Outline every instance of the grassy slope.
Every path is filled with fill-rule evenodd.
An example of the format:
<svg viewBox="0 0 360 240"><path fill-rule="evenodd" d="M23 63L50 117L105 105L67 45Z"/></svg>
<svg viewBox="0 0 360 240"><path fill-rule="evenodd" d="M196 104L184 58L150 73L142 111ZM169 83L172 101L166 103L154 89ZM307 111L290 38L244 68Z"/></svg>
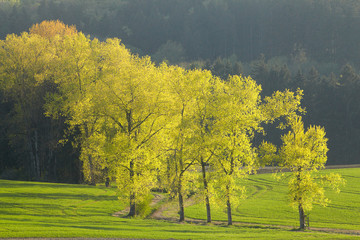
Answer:
<svg viewBox="0 0 360 240"><path fill-rule="evenodd" d="M326 233L308 232L300 232L274 227L224 226L212 226L170 223L162 221L118 218L111 216L114 212L124 208L124 204L117 200L115 189L107 189L103 187L95 187L75 185L24 182L0 180L0 237L96 237L100 238L109 237L156 238L203 239L247 239L251 238L260 239L339 239L356 238L352 236ZM274 183L269 174L254 176L248 182L249 186L257 185L249 189L249 194L254 193L248 200L242 202L239 212L235 212L234 219L249 222L269 223L273 217L277 223L287 225L291 224L296 225L296 213L286 206L283 186L279 183ZM358 189L360 176L360 169L341 170L348 180L348 185L341 195L337 197L340 201L333 200L334 207L330 206L331 213L316 208L311 215L318 215L319 226L323 224L321 220L329 216L334 217L338 227L351 229L359 227L358 211L360 204L360 193ZM190 216L200 214L203 206L195 206L185 209ZM223 219L227 216L219 209L214 216L218 219ZM346 211L345 216L335 209L349 209L358 207L352 211ZM349 224L347 217L353 221L353 225ZM263 209L267 209L265 215Z"/></svg>
<svg viewBox="0 0 360 240"><path fill-rule="evenodd" d="M294 227L298 227L298 212L289 206L287 195L287 185L286 181L278 181L273 178L271 174L261 174L252 176L246 181L242 183L247 186L247 199L241 200L239 205L233 213L233 221L253 223L268 224L289 225ZM331 228L355 230L360 230L360 168L350 169L326 170L322 172L339 172L346 180L346 185L341 188L339 195L330 189L326 189L326 194L331 202L326 208L317 205L310 213L310 227ZM205 219L205 208L201 203L188 208L186 213L187 217ZM227 219L224 209L214 209L213 214L213 219L226 221Z"/></svg>

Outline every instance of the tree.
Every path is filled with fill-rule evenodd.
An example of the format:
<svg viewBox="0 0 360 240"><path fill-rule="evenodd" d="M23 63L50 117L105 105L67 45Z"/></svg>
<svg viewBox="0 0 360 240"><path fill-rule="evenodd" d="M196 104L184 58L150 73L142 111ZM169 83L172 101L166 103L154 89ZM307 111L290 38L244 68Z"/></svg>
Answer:
<svg viewBox="0 0 360 240"><path fill-rule="evenodd" d="M236 179L246 178L250 174L255 172L260 165L258 154L258 150L253 145L253 140L256 132L264 132L262 124L273 123L275 120L285 116L290 116L299 111L303 111L300 106L300 102L302 97L302 93L299 89L296 93L286 90L283 92L278 91L269 97L265 97L262 102L260 96L261 88L254 80L249 77L245 78L241 76L230 76L219 93L217 107L215 111L215 122L212 128L214 132L211 137L214 142L215 148L211 150L215 158L213 171L216 171L216 180L213 184L217 185L217 198L222 199L226 199L226 203L228 219L228 225L232 225L232 204L237 204L237 197L242 195L246 189L235 183Z"/></svg>
<svg viewBox="0 0 360 240"><path fill-rule="evenodd" d="M196 81L192 85L193 89L193 98L196 100L193 108L193 115L191 118L191 127L190 125L191 133L189 139L189 144L193 145L191 148L194 153L193 155L197 158L196 162L201 166L201 192L205 202L207 215L207 222L211 223L211 209L210 204L213 193L213 189L210 183L209 170L213 165L213 152L216 148L216 143L214 144L213 138L215 133L213 127L215 122L217 121L216 116L216 112L218 108L220 92L223 88L223 84L220 79L213 76L210 71L204 71L194 70L190 72L195 76Z"/></svg>
<svg viewBox="0 0 360 240"><path fill-rule="evenodd" d="M193 174L190 170L194 165L198 158L198 154L195 150L196 144L193 144L192 140L194 123L193 121L194 115L194 110L196 103L196 93L201 87L202 72L197 70L193 71L185 71L184 69L177 67L170 67L168 71L168 84L170 96L172 96L172 100L169 111L171 116L170 124L168 131L166 132L168 140L168 159L167 163L168 169L168 186L173 195L177 196L179 204L179 221L181 222L185 220L184 208L184 199L189 191L189 187L187 186Z"/></svg>
<svg viewBox="0 0 360 240"><path fill-rule="evenodd" d="M282 136L283 145L280 148L278 154L280 167L289 169L292 172L288 183L290 203L293 207L298 208L300 224L300 229L304 229L306 213L311 210L314 204L318 204L325 206L330 202L325 196L323 185L328 184L338 191L340 186L344 181L339 174L332 173L324 175L317 174L319 170L324 168L327 160L327 141L324 128L317 126L311 126L305 131L303 122L300 116L292 116L287 119L290 130L288 133Z"/></svg>
<svg viewBox="0 0 360 240"><path fill-rule="evenodd" d="M246 78L239 76L229 76L228 83L223 85L222 95L219 96L220 102L217 110L218 114L216 120L216 126L213 127L216 132L216 149L212 152L216 158L216 161L214 169L217 173L218 189L218 197L226 200L228 220L228 225L232 225L232 202L237 198L236 190L244 190L243 188L237 189L238 185L234 183L237 178L242 178L255 171L257 165L255 149L252 147L251 140L255 131L260 130L260 123L262 120L262 115L260 109L261 100L260 95L261 87L253 80L250 77Z"/></svg>
<svg viewBox="0 0 360 240"><path fill-rule="evenodd" d="M56 21L42 21L39 25L39 23L35 24L29 29L29 33L32 34L36 34L42 37L50 39L55 37L57 35L61 37L74 35L77 34L77 30L76 30L75 26L69 26L58 20Z"/></svg>
<svg viewBox="0 0 360 240"><path fill-rule="evenodd" d="M165 127L165 105L168 100L167 93L164 89L165 84L163 75L160 68L156 68L149 57L141 58L133 55L122 45L118 39L108 39L101 47L100 55L101 63L101 69L98 79L92 85L91 97L88 99L91 103L92 112L101 119L102 126L96 130L98 142L101 146L106 165L115 174L118 187L125 197L129 197L130 209L128 216L132 217L136 215L136 205L146 198L156 183L157 172L160 168L159 163L158 148L162 146L157 141L158 136Z"/></svg>

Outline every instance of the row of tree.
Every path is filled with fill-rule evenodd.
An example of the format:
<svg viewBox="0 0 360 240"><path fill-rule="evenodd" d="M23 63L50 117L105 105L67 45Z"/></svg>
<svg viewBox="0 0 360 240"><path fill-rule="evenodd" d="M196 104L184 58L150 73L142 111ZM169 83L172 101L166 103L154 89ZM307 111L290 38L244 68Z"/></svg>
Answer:
<svg viewBox="0 0 360 240"><path fill-rule="evenodd" d="M277 90L302 88L305 92L304 106L309 114L303 120L308 124L320 124L326 128L329 138L329 164L351 164L358 163L360 144L358 136L360 132L360 99L357 93L360 89L360 75L358 71L358 57L360 36L358 33L360 1L321 0L317 1L309 0L290 1L282 0L257 1L251 0L227 1L209 0L192 1L140 0L108 0L104 1L88 0L67 1L63 0L10 0L0 2L0 38L4 39L7 34L14 33L18 34L26 30L34 23L50 19L60 19L69 25L74 24L81 30L104 41L108 37L119 37L132 52L142 56L147 54L159 65L164 59L170 64L174 64L211 70L213 74L225 79L230 75L237 74L250 75L263 87L262 96L268 95ZM53 156L57 155L53 165L68 165L77 170L66 176L66 168L57 173L53 180L71 179L70 181L81 179L80 163L74 163L78 153L68 144L66 154L52 150ZM6 159L13 158L12 153L4 148L0 155L5 162L0 169L6 168L10 164ZM6 113L9 109L9 104L3 104L0 111ZM63 157L71 153L74 158L68 159ZM268 131L268 135L273 135L273 131ZM64 128L59 121L59 128ZM5 144L7 139L0 139ZM8 129L4 127L4 134Z"/></svg>
<svg viewBox="0 0 360 240"><path fill-rule="evenodd" d="M132 55L118 39L108 39L104 42L87 37L73 27L69 27L58 21L46 21L31 27L29 33L25 32L20 35L10 35L0 43L0 84L4 100L10 104L8 116L13 128L7 135L10 144L21 145L21 161L31 177L38 180L51 173L53 165L58 165L54 148L62 149L70 143L79 149L79 157L84 178L92 185L106 177L108 182L114 178L122 196L128 199L130 208L129 216L136 216L136 206L147 198L154 187L164 189L179 200L180 221L184 221L184 200L197 184L195 178L200 175L201 186L198 190L203 196L207 211L207 222L211 221L210 202L218 200L226 205L229 225L232 224L232 206L244 190L236 181L256 172L261 165L274 163L295 172L289 183L291 200L299 209L301 223L299 227L304 228L304 210L309 210L313 202L326 203L323 190L312 174L325 166L327 149L324 128L311 127L305 132L299 113L305 112L300 106L302 91L292 92L287 90L274 92L271 96L261 97L261 87L254 80L233 74L223 81L206 70L186 70L180 67L163 64L157 66L147 57ZM265 131L263 126L282 119L281 128L290 127L290 132L282 137L283 145L278 151L271 143L264 142L258 146L254 145L254 138ZM330 175L317 180L337 184L342 181L339 175ZM62 145L58 146L59 139Z"/></svg>

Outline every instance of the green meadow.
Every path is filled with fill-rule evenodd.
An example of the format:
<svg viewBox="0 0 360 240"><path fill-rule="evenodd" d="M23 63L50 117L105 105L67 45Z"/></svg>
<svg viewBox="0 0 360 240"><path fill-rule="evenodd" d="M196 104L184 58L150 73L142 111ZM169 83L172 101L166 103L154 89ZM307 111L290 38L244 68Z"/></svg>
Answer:
<svg viewBox="0 0 360 240"><path fill-rule="evenodd" d="M271 174L260 174L251 176L248 180L240 183L246 186L247 190L247 198L240 201L239 205L233 213L233 220L236 221L258 224L285 225L297 228L299 224L298 216L298 212L289 206L287 195L287 186L286 177L280 181L276 180ZM341 192L337 193L331 189L326 189L325 195L330 199L330 203L326 208L315 205L309 215L310 227L317 228L329 228L355 230L360 230L360 168L352 168L350 169L324 170L319 173L332 172L340 173L346 181L346 185L341 188ZM193 218L199 218L203 219L206 214L205 208L200 205L194 205L189 207L187 216ZM227 217L224 213L223 209L215 208L213 211L213 219L226 221Z"/></svg>
<svg viewBox="0 0 360 240"><path fill-rule="evenodd" d="M162 220L114 217L112 214L125 208L127 204L118 200L116 188L110 188L79 185L25 182L0 180L0 238L23 237L41 237L45 238L64 237L120 238L177 239L359 239L360 219L360 167L350 169L324 170L338 172L348 181L341 192L337 194L329 190L326 195L332 200L327 208L315 206L310 215L310 224L311 230L301 231L296 230L298 226L298 213L287 204L287 186L285 182L275 180L271 174L264 174L254 175L244 182L247 187L247 198L240 201L239 205L233 212L234 226L226 226L226 214L222 208L213 208L213 224L207 225L201 221L197 223L180 223ZM206 215L204 205L199 203L185 208L186 219L199 219L204 220Z"/></svg>

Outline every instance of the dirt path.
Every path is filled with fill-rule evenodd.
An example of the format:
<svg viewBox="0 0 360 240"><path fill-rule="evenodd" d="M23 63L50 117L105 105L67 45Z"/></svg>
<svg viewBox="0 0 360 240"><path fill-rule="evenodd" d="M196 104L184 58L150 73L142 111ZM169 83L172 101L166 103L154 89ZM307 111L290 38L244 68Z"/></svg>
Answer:
<svg viewBox="0 0 360 240"><path fill-rule="evenodd" d="M131 208L128 207L120 211L113 213L112 216L117 217L124 217L128 214L126 213L129 213L129 209Z"/></svg>
<svg viewBox="0 0 360 240"><path fill-rule="evenodd" d="M154 197L153 198L150 204L150 207L155 208L156 208L156 206L160 204L160 202L164 200L165 199L164 195L158 194L153 194ZM112 216L117 217L125 217L129 212L130 208L128 207L120 211L113 213ZM162 218L161 217L159 214L158 217L159 218L155 217L151 217L152 215L158 216L155 213L159 211L158 210L157 208L150 216L151 218L158 219ZM161 209L163 206L164 205L161 205ZM160 211L161 213L163 212L161 211Z"/></svg>

